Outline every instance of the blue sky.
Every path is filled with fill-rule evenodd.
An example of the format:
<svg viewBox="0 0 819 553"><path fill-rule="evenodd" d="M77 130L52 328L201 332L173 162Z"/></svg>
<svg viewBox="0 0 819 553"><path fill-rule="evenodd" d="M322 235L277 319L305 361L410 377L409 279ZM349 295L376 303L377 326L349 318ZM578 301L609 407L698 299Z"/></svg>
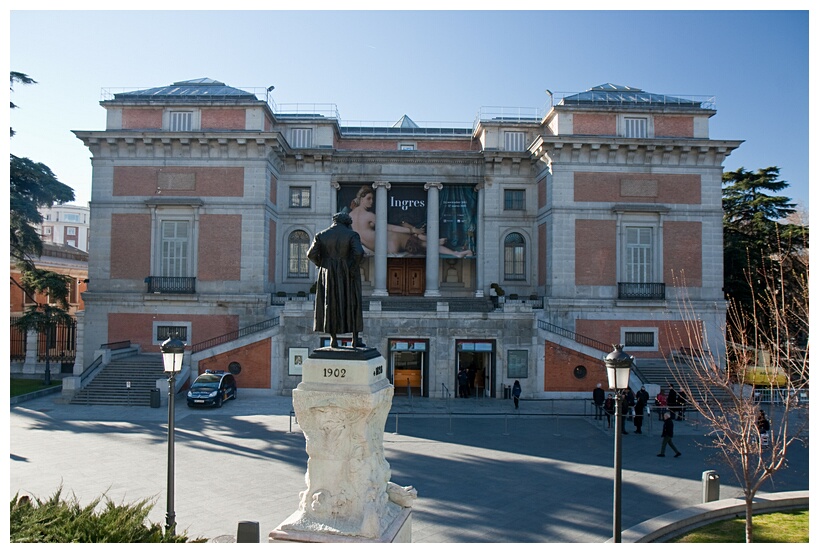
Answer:
<svg viewBox="0 0 819 553"><path fill-rule="evenodd" d="M807 8L789 1L778 5L805 11L440 11L185 11L52 11L39 2L13 0L10 13L10 69L31 75L39 84L15 87L10 99L20 107L9 116L16 135L11 141L11 152L47 164L61 180L75 189L78 204L90 200L91 154L70 131L105 129L105 112L99 105L101 89L159 86L205 76L240 88L276 86L273 93L276 103L336 103L343 121L395 122L405 113L417 122L449 122L470 124L481 106L542 107L548 103L546 88L556 93L579 92L602 83L627 85L658 93L687 96L715 96L717 113L710 121L711 138L746 141L725 163L726 170L780 166L782 178L792 185L784 193L808 208L809 109L809 37ZM147 2L139 5L185 8L184 2Z"/></svg>

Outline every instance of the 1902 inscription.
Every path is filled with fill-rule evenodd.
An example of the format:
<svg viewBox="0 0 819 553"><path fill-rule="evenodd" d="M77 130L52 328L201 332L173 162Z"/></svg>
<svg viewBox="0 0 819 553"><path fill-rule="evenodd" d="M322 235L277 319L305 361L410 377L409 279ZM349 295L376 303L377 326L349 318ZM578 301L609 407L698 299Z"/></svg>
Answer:
<svg viewBox="0 0 819 553"><path fill-rule="evenodd" d="M323 368L324 374L323 374L325 378L346 378L346 369L342 368Z"/></svg>
<svg viewBox="0 0 819 553"><path fill-rule="evenodd" d="M373 376L377 376L383 373L383 367L384 366L380 365L376 367L373 373Z"/></svg>

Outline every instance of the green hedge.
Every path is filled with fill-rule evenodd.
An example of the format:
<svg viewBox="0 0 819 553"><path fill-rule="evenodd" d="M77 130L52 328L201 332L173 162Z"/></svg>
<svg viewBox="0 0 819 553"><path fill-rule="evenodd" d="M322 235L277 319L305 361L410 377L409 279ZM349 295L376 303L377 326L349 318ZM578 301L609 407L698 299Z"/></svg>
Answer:
<svg viewBox="0 0 819 553"><path fill-rule="evenodd" d="M74 496L71 500L63 500L61 487L55 494L45 501L16 494L10 505L10 542L15 543L169 543L202 542L207 540L202 539L190 540L185 533L177 535L165 531L163 526L147 521L147 516L155 503L145 500L129 505L117 505L103 496L82 507Z"/></svg>

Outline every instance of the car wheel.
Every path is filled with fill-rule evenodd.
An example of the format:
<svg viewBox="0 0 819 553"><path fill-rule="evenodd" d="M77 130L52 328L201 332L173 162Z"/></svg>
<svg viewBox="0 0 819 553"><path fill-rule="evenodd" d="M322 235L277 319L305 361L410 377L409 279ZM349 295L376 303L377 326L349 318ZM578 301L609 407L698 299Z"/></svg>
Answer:
<svg viewBox="0 0 819 553"><path fill-rule="evenodd" d="M216 406L217 408L221 408L222 407L223 399L221 394L220 393L217 397L216 402Z"/></svg>
<svg viewBox="0 0 819 553"><path fill-rule="evenodd" d="M233 390L233 394L232 399L237 399L237 388L234 388Z"/></svg>

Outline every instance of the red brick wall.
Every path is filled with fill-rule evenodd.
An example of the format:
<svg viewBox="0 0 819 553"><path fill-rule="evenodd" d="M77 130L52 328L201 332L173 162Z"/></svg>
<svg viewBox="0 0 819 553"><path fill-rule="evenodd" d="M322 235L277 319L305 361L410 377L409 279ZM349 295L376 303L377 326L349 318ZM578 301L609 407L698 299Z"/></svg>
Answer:
<svg viewBox="0 0 819 553"><path fill-rule="evenodd" d="M142 279L150 275L151 219L150 214L116 214L112 214L111 229L110 273L111 279Z"/></svg>
<svg viewBox="0 0 819 553"><path fill-rule="evenodd" d="M654 117L654 131L655 137L694 137L694 121L693 117L683 116L667 116L659 115Z"/></svg>
<svg viewBox="0 0 819 553"><path fill-rule="evenodd" d="M631 203L658 203L697 204L701 203L701 175L667 175L628 173L604 173L576 172L574 176L574 201L601 202L610 202L627 201ZM647 195L624 195L623 191L638 189L641 182L645 185L642 193ZM638 186L629 186L629 182ZM656 191L652 195L651 188Z"/></svg>
<svg viewBox="0 0 819 553"><path fill-rule="evenodd" d="M276 246L277 235L276 230L276 222L272 220L270 221L269 242L269 247L268 262L269 266L268 271L268 282L275 282L275 274L276 266L275 262L277 249Z"/></svg>
<svg viewBox="0 0 819 553"><path fill-rule="evenodd" d="M689 347L687 336L686 323L682 321L660 320L596 320L578 319L575 323L577 333L604 343L614 344L621 342L621 328L657 328L659 351L650 351L626 352L637 357L654 358L661 358L674 349L684 346ZM701 323L696 322L697 327L694 331L697 335L701 334Z"/></svg>
<svg viewBox="0 0 819 553"><path fill-rule="evenodd" d="M252 388L269 389L271 385L271 339L267 338L258 342L201 360L198 365L199 375L209 369L216 371L227 371L230 362L238 362L241 366L241 371L236 377L237 385L240 389L238 395L242 395L241 388Z"/></svg>
<svg viewBox="0 0 819 553"><path fill-rule="evenodd" d="M537 182L538 200L538 208L540 209L546 206L547 198L547 191L546 187L547 179L544 178Z"/></svg>
<svg viewBox="0 0 819 553"><path fill-rule="evenodd" d="M244 130L246 127L246 116L245 109L229 109L222 108L218 109L201 109L201 128L203 131L208 130Z"/></svg>
<svg viewBox="0 0 819 553"><path fill-rule="evenodd" d="M698 222L666 221L663 226L663 255L664 281L667 286L678 286L697 287L702 286L702 224Z"/></svg>
<svg viewBox="0 0 819 553"><path fill-rule="evenodd" d="M579 286L586 285L604 285L611 286L616 284L616 220L599 221L578 219L575 223L575 284Z"/></svg>
<svg viewBox="0 0 819 553"><path fill-rule="evenodd" d="M134 344L141 344L143 352L154 353L159 353L159 345L153 345L153 321L163 321L191 322L191 334L188 341L188 346L238 330L239 317L234 315L184 315L145 313L108 313L108 341L112 342L129 340Z"/></svg>
<svg viewBox="0 0 819 553"><path fill-rule="evenodd" d="M143 129L160 130L162 127L162 119L163 109L149 109L123 108L122 113L122 128L126 130L131 129Z"/></svg>
<svg viewBox="0 0 819 553"><path fill-rule="evenodd" d="M573 134L578 135L606 135L611 136L616 135L617 119L615 114L584 114L576 113L573 117Z"/></svg>
<svg viewBox="0 0 819 553"><path fill-rule="evenodd" d="M198 260L197 279L204 281L238 281L241 277L242 214L226 215L201 215L199 223Z"/></svg>
<svg viewBox="0 0 819 553"><path fill-rule="evenodd" d="M549 341L545 341L544 379L543 390L565 392L589 391L589 400L593 389L599 381L607 388L607 378L604 364L602 360L604 353L596 358L568 349ZM574 376L574 368L580 365L584 366L587 370L586 378L579 379Z"/></svg>
<svg viewBox="0 0 819 553"><path fill-rule="evenodd" d="M547 231L545 223L538 226L538 285L543 287L546 283L547 275Z"/></svg>
<svg viewBox="0 0 819 553"><path fill-rule="evenodd" d="M114 169L113 196L153 196L157 194L160 173L168 173L182 175L192 175L195 185L192 190L182 189L163 190L163 196L219 196L242 197L244 188L244 169L240 167L158 167L117 166Z"/></svg>

